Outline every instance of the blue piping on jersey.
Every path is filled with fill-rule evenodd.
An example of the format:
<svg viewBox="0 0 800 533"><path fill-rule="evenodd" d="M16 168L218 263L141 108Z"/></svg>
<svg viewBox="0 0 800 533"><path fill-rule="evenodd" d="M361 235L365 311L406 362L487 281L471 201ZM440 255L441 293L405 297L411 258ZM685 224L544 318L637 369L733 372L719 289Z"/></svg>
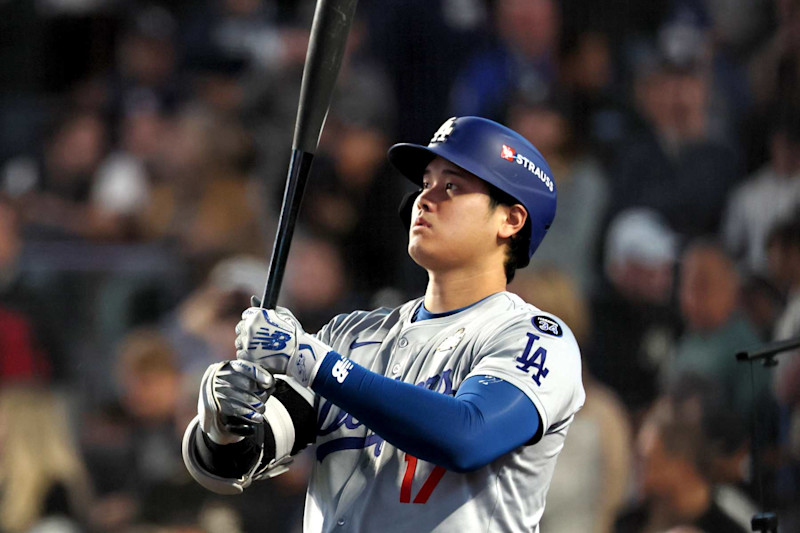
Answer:
<svg viewBox="0 0 800 533"><path fill-rule="evenodd" d="M497 293L494 293L464 307L453 310L437 313L432 313L425 308L424 301L414 310L411 320L413 322L421 321L430 319L441 318L453 315L468 309L482 302Z"/></svg>

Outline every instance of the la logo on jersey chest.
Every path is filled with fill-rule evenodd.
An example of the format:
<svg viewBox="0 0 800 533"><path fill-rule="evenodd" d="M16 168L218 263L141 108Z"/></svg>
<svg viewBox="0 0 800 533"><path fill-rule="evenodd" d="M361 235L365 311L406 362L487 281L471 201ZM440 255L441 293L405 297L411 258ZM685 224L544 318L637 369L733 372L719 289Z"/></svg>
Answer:
<svg viewBox="0 0 800 533"><path fill-rule="evenodd" d="M462 327L452 334L447 337L439 344L435 350L438 353L449 352L455 349L459 345L463 338L465 334L465 328Z"/></svg>

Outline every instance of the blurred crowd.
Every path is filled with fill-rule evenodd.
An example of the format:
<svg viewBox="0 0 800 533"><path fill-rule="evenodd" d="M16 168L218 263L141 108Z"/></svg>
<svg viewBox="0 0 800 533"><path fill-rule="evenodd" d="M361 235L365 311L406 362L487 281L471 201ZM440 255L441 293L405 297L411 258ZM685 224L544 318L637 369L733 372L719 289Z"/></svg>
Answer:
<svg viewBox="0 0 800 533"><path fill-rule="evenodd" d="M587 398L560 457L543 521L544 532L749 532L751 517L761 509L776 510L784 532L800 531L800 352L782 354L775 368L735 362L736 351L800 335L800 0L362 0L306 193L279 303L290 308L311 332L340 312L399 304L424 292L426 274L406 256L406 236L396 208L411 186L388 166L384 153L394 141L422 142L449 116L475 114L498 120L529 138L550 162L560 197L555 223L529 266L509 289L565 320L581 343ZM312 0L11 0L0 6L0 532L299 532L306 479L314 458L301 453L290 472L233 498L214 495L190 480L180 458L180 434L196 411L198 382L207 364L233 356L234 327L250 296L263 290L288 164L301 75L314 7Z"/></svg>

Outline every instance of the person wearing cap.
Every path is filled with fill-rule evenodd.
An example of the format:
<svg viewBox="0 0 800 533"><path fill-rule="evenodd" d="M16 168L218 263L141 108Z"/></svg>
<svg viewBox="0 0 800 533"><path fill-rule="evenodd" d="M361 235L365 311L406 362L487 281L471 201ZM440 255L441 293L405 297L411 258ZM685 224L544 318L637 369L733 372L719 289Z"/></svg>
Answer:
<svg viewBox="0 0 800 533"><path fill-rule="evenodd" d="M213 492L241 493L253 480L273 477L287 470L294 454L313 443L314 466L308 488L303 531L538 531L553 470L570 424L584 401L580 353L572 331L557 317L533 306L505 290L517 268L526 266L555 217L556 192L551 170L539 151L515 131L480 117L453 117L440 126L428 145L398 144L389 149L389 161L421 190L400 209L409 230L408 254L429 273L426 294L394 309L382 308L336 316L316 334L308 334L288 309L261 309L255 300L236 328L236 360L210 365L201 383L197 415L186 430L183 443L184 462L194 479Z"/></svg>
<svg viewBox="0 0 800 533"><path fill-rule="evenodd" d="M643 415L658 395L658 376L660 367L667 365L681 329L681 321L674 302L675 269L681 241L662 216L653 209L639 207L623 210L611 220L605 237L604 260L605 281L592 299L593 335L584 354L585 364L592 374L615 391L635 417Z"/></svg>

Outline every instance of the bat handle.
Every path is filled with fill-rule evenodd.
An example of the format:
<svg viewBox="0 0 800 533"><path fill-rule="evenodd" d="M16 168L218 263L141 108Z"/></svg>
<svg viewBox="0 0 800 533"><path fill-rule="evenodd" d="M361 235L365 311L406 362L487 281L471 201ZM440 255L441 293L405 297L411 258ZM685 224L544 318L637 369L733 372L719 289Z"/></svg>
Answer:
<svg viewBox="0 0 800 533"><path fill-rule="evenodd" d="M301 202L314 154L294 147L291 157L278 226L269 267L269 272L262 299L262 308L272 309L276 306L283 278Z"/></svg>

